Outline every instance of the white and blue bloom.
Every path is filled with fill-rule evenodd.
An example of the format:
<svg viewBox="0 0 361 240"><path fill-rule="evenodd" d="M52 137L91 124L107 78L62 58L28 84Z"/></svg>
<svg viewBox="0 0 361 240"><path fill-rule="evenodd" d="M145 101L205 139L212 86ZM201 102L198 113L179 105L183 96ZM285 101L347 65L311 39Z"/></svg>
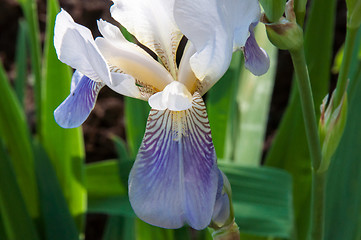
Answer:
<svg viewBox="0 0 361 240"><path fill-rule="evenodd" d="M151 107L145 134L135 162L129 177L129 196L132 207L139 218L151 224L166 228L178 228L186 224L196 229L202 229L209 225L215 208L216 196L221 196L223 181L216 163L216 156L205 106L202 97L222 76L229 67L233 51L244 49L246 66L256 75L265 74L270 63L266 54L257 44L254 38L253 29L260 17L260 9L258 0L116 0L110 10L112 17L159 57L160 61L156 61L145 51L136 45L127 41L117 27L103 20L98 20L98 27L103 37L94 40L90 30L74 22L70 15L63 10L57 16L55 30L54 43L59 59L76 70L73 75L70 95L54 112L56 122L65 129L80 126L86 119L94 107L97 96L101 88L106 85L120 94L148 101ZM176 52L183 34L187 37L188 41L179 65L176 62Z"/></svg>

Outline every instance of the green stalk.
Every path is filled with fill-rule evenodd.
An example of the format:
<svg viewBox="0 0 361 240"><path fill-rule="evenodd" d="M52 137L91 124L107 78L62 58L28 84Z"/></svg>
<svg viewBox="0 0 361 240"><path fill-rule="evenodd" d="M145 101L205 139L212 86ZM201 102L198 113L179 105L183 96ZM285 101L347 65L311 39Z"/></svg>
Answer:
<svg viewBox="0 0 361 240"><path fill-rule="evenodd" d="M322 173L314 171L313 170L312 187L312 203L311 214L312 218L311 225L311 239L314 240L321 240L323 239L324 231L324 219L325 199L326 179L326 175L327 171L321 172Z"/></svg>
<svg viewBox="0 0 361 240"><path fill-rule="evenodd" d="M347 27L347 31L346 36L344 52L343 58L339 74L333 102L333 109L337 108L341 102L342 98L343 95L346 90L348 83L348 76L351 64L351 61L353 53L355 42L357 35L357 28L353 28Z"/></svg>
<svg viewBox="0 0 361 240"><path fill-rule="evenodd" d="M317 173L319 167L322 159L321 147L319 137L312 93L308 71L305 58L303 46L296 51L290 51L294 67L301 100L302 111L305 124L306 135L309 148L313 173L312 186L312 210L311 212L312 240L323 240L324 218L324 208L325 182L324 175Z"/></svg>
<svg viewBox="0 0 361 240"><path fill-rule="evenodd" d="M305 125L305 127L310 153L311 158L312 166L315 171L319 168L321 161L322 157L321 152L321 147L319 139L318 130L315 111L312 93L308 71L305 58L303 46L298 50L290 51L297 79L301 101L301 103Z"/></svg>

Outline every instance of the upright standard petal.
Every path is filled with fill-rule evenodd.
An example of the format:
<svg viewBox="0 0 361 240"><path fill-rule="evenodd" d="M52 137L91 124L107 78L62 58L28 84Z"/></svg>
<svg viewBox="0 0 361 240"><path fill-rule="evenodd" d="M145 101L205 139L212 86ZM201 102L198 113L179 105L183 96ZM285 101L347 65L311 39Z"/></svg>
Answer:
<svg viewBox="0 0 361 240"><path fill-rule="evenodd" d="M154 92L162 91L167 85L174 81L173 77L170 74L159 62L155 61L152 57L139 47L123 39L118 40L106 38L98 37L95 41L102 54L107 61L113 71L118 71L130 75L134 78L137 85ZM121 35L119 29L117 34Z"/></svg>
<svg viewBox="0 0 361 240"><path fill-rule="evenodd" d="M94 81L110 84L111 80L109 69L105 60L95 44L93 37L89 29L74 22L70 15L65 10L61 10L61 12L57 15L55 24L54 35L54 44L59 60L77 70Z"/></svg>
<svg viewBox="0 0 361 240"><path fill-rule="evenodd" d="M137 85L140 85L146 87L154 88L155 91L162 91L164 87L173 81L173 78L167 70L158 62L153 59L148 53L138 46L126 40L119 29L119 28L103 20L98 20L98 27L104 38L97 38L96 43L103 55L111 66L112 70L117 69L125 73L134 77Z"/></svg>
<svg viewBox="0 0 361 240"><path fill-rule="evenodd" d="M180 82L186 86L189 91L189 92L193 94L196 90L200 93L201 97L203 94L201 90L200 92L199 85L199 81L195 75L191 67L190 62L190 58L194 55L196 51L193 45L189 40L186 45L179 65L178 80Z"/></svg>
<svg viewBox="0 0 361 240"><path fill-rule="evenodd" d="M84 75L83 75L79 81L78 81L79 73L76 72L77 75L73 77L74 83L78 82L77 84L70 94L58 107L54 112L54 116L56 121L61 127L66 128L72 128L80 126L87 118L94 107L96 99L101 88L105 85L104 83L92 81L91 79Z"/></svg>
<svg viewBox="0 0 361 240"><path fill-rule="evenodd" d="M176 71L177 67L175 58L178 45L183 35L182 34L175 23L173 15L174 0L151 0L153 1L145 0L115 0L114 4L111 8L111 15L116 20L135 36L139 42L148 47L158 55L166 67L171 73L174 78L176 78L177 72Z"/></svg>
<svg viewBox="0 0 361 240"><path fill-rule="evenodd" d="M254 34L254 30L253 29L255 24L251 24L250 29L250 35L247 40L243 50L245 59L245 67L253 73L254 75L259 76L265 74L268 70L270 65L270 61L268 56L266 52L257 44Z"/></svg>
<svg viewBox="0 0 361 240"><path fill-rule="evenodd" d="M197 52L191 57L190 62L192 69L196 76L202 83L207 91L223 75L228 68L231 60L233 51L238 49L244 45L249 35L249 25L258 20L260 13L260 8L257 0L229 0L225 1L213 0L175 0L174 15L177 24L186 37L192 42Z"/></svg>
<svg viewBox="0 0 361 240"><path fill-rule="evenodd" d="M212 141L210 128L204 103L199 94L195 92L191 109L178 112L166 110L160 111L152 109L149 116L145 135L129 178L129 196L132 207L139 218L151 224L165 228L180 228L186 223L196 229L203 229L210 223L213 212L218 186L218 168L216 164L216 155Z"/></svg>

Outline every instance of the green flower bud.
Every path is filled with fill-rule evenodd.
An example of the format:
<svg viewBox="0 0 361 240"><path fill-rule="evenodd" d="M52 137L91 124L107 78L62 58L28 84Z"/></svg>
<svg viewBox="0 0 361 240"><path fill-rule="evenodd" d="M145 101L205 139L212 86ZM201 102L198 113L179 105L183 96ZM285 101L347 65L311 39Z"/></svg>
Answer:
<svg viewBox="0 0 361 240"><path fill-rule="evenodd" d="M301 27L297 24L293 6L293 0L291 0L286 3L285 13L287 18L281 17L278 22L270 23L265 14L262 15L261 21L265 24L267 32L268 37L272 44L279 48L284 50L295 51L301 48L303 44L303 31Z"/></svg>
<svg viewBox="0 0 361 240"><path fill-rule="evenodd" d="M212 236L213 240L238 240L240 239L240 235L239 230L237 225L233 220L232 224L217 230L212 233Z"/></svg>
<svg viewBox="0 0 361 240"><path fill-rule="evenodd" d="M232 202L232 195L231 186L225 174L221 171L220 177L222 177L223 183L221 194L217 194L212 220L209 226L210 230L212 233L213 240L239 240L240 235L237 224L235 222L233 207Z"/></svg>
<svg viewBox="0 0 361 240"><path fill-rule="evenodd" d="M326 108L328 96L325 97L321 106L321 115L319 125L319 132L320 140L322 148L322 160L319 169L316 171L321 173L327 170L329 166L331 158L338 146L344 131L345 126L347 117L347 92L345 91L340 104L333 111L333 99L334 93L331 98Z"/></svg>

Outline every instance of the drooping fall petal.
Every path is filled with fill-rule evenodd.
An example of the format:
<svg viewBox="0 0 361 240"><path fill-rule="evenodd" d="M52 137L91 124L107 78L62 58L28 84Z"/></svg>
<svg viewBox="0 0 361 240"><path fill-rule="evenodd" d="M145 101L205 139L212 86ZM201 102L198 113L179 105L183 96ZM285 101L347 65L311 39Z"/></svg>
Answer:
<svg viewBox="0 0 361 240"><path fill-rule="evenodd" d="M199 94L195 92L191 109L185 111L151 110L148 120L146 132L135 162L129 177L129 196L132 207L139 218L151 224L165 228L178 228L186 224L196 229L203 229L210 223L216 198L218 181L218 168L216 164L216 155L212 141L210 128L204 103Z"/></svg>
<svg viewBox="0 0 361 240"><path fill-rule="evenodd" d="M270 65L270 61L268 56L266 52L260 47L259 46L256 41L253 29L253 25L250 28L250 35L248 38L244 47L245 67L253 73L254 75L259 76L265 74L268 70Z"/></svg>
<svg viewBox="0 0 361 240"><path fill-rule="evenodd" d="M105 84L101 82L96 82L87 77L88 76L83 75L75 87L71 92L69 96L62 102L54 112L54 116L56 121L61 127L66 128L72 128L80 126L87 118L94 107L96 99L100 90ZM77 75L73 80L76 85L76 79L82 75Z"/></svg>

